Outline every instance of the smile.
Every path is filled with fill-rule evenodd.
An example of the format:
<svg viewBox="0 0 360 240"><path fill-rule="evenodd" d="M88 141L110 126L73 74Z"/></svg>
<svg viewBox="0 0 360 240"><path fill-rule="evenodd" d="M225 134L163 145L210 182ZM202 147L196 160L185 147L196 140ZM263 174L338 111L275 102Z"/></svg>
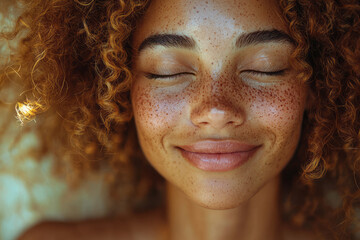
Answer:
<svg viewBox="0 0 360 240"><path fill-rule="evenodd" d="M192 165L202 170L209 171L219 172L224 171L228 171L236 168L240 166L249 160L262 145L251 145L232 140L220 141L207 140L205 141L200 141L190 145L179 146L178 148L185 159L189 161Z"/></svg>

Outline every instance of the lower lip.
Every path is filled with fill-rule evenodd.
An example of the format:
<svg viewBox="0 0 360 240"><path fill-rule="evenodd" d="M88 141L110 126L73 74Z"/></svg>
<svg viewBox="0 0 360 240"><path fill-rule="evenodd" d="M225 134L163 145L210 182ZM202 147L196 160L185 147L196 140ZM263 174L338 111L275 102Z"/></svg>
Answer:
<svg viewBox="0 0 360 240"><path fill-rule="evenodd" d="M248 151L244 152L222 153L202 153L190 152L180 148L181 154L186 159L193 165L201 170L218 172L227 171L234 169L240 166L249 160L253 156L260 146Z"/></svg>

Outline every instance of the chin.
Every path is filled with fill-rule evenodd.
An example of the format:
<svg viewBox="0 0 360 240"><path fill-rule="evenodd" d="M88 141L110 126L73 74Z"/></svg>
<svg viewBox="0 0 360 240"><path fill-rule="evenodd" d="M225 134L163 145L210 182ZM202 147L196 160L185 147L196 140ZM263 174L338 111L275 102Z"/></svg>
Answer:
<svg viewBox="0 0 360 240"><path fill-rule="evenodd" d="M237 199L222 197L213 196L210 196L206 197L198 198L194 199L190 199L192 200L198 204L200 206L208 209L217 210L223 210L232 209L238 207L242 204L246 202L247 202L248 199L242 201Z"/></svg>
<svg viewBox="0 0 360 240"><path fill-rule="evenodd" d="M196 191L187 193L185 192L189 199L197 204L202 207L215 210L221 210L232 209L238 207L243 204L249 201L255 194L254 192L253 195L249 189L245 189L239 192L239 189L225 187L207 188L201 187Z"/></svg>

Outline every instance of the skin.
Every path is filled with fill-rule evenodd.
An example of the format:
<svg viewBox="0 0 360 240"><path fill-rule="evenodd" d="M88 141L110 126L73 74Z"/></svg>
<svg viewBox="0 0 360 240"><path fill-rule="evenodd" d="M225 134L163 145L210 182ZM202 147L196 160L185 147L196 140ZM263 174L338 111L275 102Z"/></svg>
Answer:
<svg viewBox="0 0 360 240"><path fill-rule="evenodd" d="M287 27L278 15L276 2L269 0L252 1L248 0L153 0L143 18L138 24L133 36L133 81L131 96L136 126L141 147L149 162L167 180L167 200L166 209L157 210L123 219L87 221L74 224L50 223L41 224L29 230L20 239L100 239L145 239L167 240L171 239L204 240L243 239L247 240L318 239L312 235L302 230L291 228L281 221L279 194L281 186L279 174L292 158L299 141L303 114L307 104L308 89L295 78L296 72L287 64L294 47L291 43L282 41L266 42L235 48L237 36L255 31L276 29L287 33ZM247 162L232 170L218 172L202 170L189 163L181 154L177 147L203 140L235 140L261 146ZM154 46L137 51L143 40L155 34L180 34L192 38L195 44L193 48ZM173 78L149 78L148 73L161 75L182 73ZM260 74L255 72L275 72L283 69L283 74L275 75Z"/></svg>
<svg viewBox="0 0 360 240"><path fill-rule="evenodd" d="M168 214L167 219L168 239L278 239L287 238L282 230L278 197L280 184L279 175L294 154L300 137L302 120L307 100L307 88L296 78L296 71L289 66L289 59L294 47L290 42L278 41L266 42L235 48L237 36L255 31L276 29L287 33L287 28L277 13L276 2L263 0L255 1L156 0L151 2L149 9L138 25L133 37L134 56L133 61L134 78L131 93L134 116L140 144L149 162L167 180L168 198ZM223 172L205 171L192 165L180 153L178 146L192 144L201 140L228 140L230 139L261 146L252 157L238 168ZM157 45L137 51L141 43L148 37L156 34L173 34L184 35L194 40L195 44L193 48L162 46ZM172 77L153 78L148 76L149 73L159 75L177 75ZM285 70L281 75L261 74L257 72L275 72Z"/></svg>

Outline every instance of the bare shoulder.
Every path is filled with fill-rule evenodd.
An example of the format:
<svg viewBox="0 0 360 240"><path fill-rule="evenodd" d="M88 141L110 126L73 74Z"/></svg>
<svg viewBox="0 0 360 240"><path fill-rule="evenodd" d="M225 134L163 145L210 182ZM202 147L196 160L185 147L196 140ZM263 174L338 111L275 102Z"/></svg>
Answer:
<svg viewBox="0 0 360 240"><path fill-rule="evenodd" d="M17 240L46 240L50 239L55 240L61 240L65 239L70 240L93 240L102 239L106 240L121 239L130 239L131 235L126 219L122 218L111 218L107 219L99 219L89 220L77 222L62 222L50 221L42 222L32 227L23 233Z"/></svg>
<svg viewBox="0 0 360 240"><path fill-rule="evenodd" d="M41 240L46 239L50 236L54 236L53 238L55 239L64 237L65 236L73 234L71 233L73 229L70 224L68 224L60 222L42 222L35 225L28 229L23 233L21 235L18 239L19 240L30 240L34 239Z"/></svg>
<svg viewBox="0 0 360 240"><path fill-rule="evenodd" d="M306 230L299 228L294 227L287 224L284 224L283 227L283 239L286 240L305 240L303 239L310 240L317 240L319 239L315 233L310 230Z"/></svg>
<svg viewBox="0 0 360 240"><path fill-rule="evenodd" d="M162 215L159 209L135 214L124 217L118 217L102 219L95 219L76 222L63 222L49 221L40 223L32 227L23 233L17 240L61 240L65 239L70 240L95 240L102 239L100 240L131 239L157 239L155 240L163 239L164 229L164 223Z"/></svg>

